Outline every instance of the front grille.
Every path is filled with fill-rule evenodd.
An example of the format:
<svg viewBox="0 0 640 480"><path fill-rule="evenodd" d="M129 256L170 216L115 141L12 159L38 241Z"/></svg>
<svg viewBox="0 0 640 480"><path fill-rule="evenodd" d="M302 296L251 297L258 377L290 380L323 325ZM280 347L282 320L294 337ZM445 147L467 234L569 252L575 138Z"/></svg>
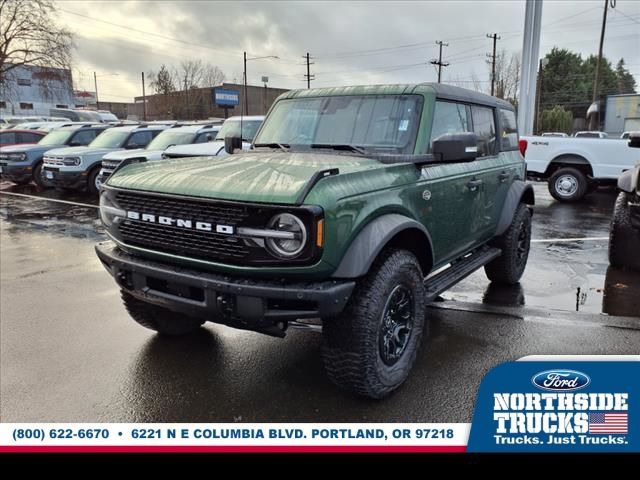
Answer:
<svg viewBox="0 0 640 480"><path fill-rule="evenodd" d="M65 157L59 156L45 156L43 159L44 163L49 165L58 166L64 166L63 159Z"/></svg>
<svg viewBox="0 0 640 480"><path fill-rule="evenodd" d="M249 248L244 245L244 241L240 239L211 233L185 229L169 226L130 221L125 221L119 228L125 242L134 245L142 246L153 249L159 249L166 252L202 258L218 258L228 260L240 260L246 257L250 252Z"/></svg>
<svg viewBox="0 0 640 480"><path fill-rule="evenodd" d="M118 207L128 211L160 217L170 217L173 221L171 225L126 218L118 224L116 236L127 244L161 252L222 263L241 265L254 264L264 265L286 263L287 265L308 263L316 259L315 254L319 254L311 243L297 259L285 261L274 257L261 245L255 241L239 237L235 234L224 234L216 233L215 225L226 226L233 226L235 232L240 227L265 228L270 219L278 212L289 212L298 215L306 225L311 225L310 238L315 238L314 210L302 207L287 207L214 200L117 190L110 190L115 193L114 200ZM176 219L185 221L210 223L214 231L206 231L176 226Z"/></svg>
<svg viewBox="0 0 640 480"><path fill-rule="evenodd" d="M117 160L102 160L101 165L103 170L110 173L114 170L120 165L121 161Z"/></svg>
<svg viewBox="0 0 640 480"><path fill-rule="evenodd" d="M144 195L121 191L116 194L116 202L121 208L138 212L191 220L195 220L217 224L238 226L249 216L248 206L236 204L230 204L214 202L203 200L185 199L151 195Z"/></svg>

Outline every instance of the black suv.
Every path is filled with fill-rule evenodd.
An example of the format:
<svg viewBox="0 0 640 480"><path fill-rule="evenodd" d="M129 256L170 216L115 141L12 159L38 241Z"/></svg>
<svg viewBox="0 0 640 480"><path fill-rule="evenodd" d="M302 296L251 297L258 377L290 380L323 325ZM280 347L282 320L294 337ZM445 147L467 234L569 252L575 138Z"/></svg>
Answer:
<svg viewBox="0 0 640 480"><path fill-rule="evenodd" d="M41 175L44 154L50 150L67 146L73 147L78 146L85 146L90 143L110 125L103 124L81 123L74 123L70 123L50 132L36 144L18 145L0 148L0 172L3 179L19 184L27 184L32 180L38 185L44 187L52 185Z"/></svg>

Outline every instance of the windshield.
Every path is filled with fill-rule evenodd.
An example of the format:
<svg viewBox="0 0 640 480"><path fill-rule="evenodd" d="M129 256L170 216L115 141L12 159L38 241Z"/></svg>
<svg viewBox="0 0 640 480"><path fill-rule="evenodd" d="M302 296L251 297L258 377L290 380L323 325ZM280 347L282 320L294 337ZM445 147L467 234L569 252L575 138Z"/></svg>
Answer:
<svg viewBox="0 0 640 480"><path fill-rule="evenodd" d="M72 130L59 130L57 131L53 131L49 133L38 142L39 145L64 145L67 141L74 131Z"/></svg>
<svg viewBox="0 0 640 480"><path fill-rule="evenodd" d="M414 95L368 95L364 96L343 96L312 98L288 99L279 101L274 107L260 134L255 140L255 144L273 144L309 146L318 145L326 146L337 145L347 145L364 148L368 150L411 154L414 149L422 104L422 97Z"/></svg>
<svg viewBox="0 0 640 480"><path fill-rule="evenodd" d="M229 120L225 121L217 135L215 140L222 141L227 137L240 136L240 126L241 122L239 118L238 120ZM252 141L258 129L262 123L262 120L244 120L242 123L242 139L248 142Z"/></svg>
<svg viewBox="0 0 640 480"><path fill-rule="evenodd" d="M106 130L95 138L88 146L90 147L103 148L120 148L128 137L130 132L126 131Z"/></svg>
<svg viewBox="0 0 640 480"><path fill-rule="evenodd" d="M179 145L192 143L195 137L195 133L187 132L177 132L168 130L161 133L147 145L146 150L165 150L170 145Z"/></svg>

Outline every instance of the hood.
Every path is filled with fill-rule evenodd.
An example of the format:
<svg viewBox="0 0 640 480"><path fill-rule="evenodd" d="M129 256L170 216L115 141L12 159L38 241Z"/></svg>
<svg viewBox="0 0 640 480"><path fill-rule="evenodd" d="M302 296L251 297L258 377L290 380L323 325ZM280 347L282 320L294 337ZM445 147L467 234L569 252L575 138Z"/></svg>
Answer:
<svg viewBox="0 0 640 480"><path fill-rule="evenodd" d="M52 156L101 156L109 152L121 149L105 148L94 148L86 146L77 146L79 147L74 147L56 148L47 152L47 155Z"/></svg>
<svg viewBox="0 0 640 480"><path fill-rule="evenodd" d="M0 148L0 153L25 153L33 151L41 150L45 151L54 148L59 148L62 146L50 145L45 146L37 144L24 144L20 145L7 146Z"/></svg>
<svg viewBox="0 0 640 480"><path fill-rule="evenodd" d="M382 168L386 166L375 160L348 156L311 153L265 153L231 154L223 157L202 157L190 159L174 159L161 162L134 164L124 168L109 178L107 185L121 188L163 193L252 202L294 204L315 172L338 167L341 174Z"/></svg>
<svg viewBox="0 0 640 480"><path fill-rule="evenodd" d="M103 160L113 160L122 161L131 158L137 158L146 157L150 153L155 153L155 151L144 149L133 149L131 150L125 150L109 151L109 153L103 156Z"/></svg>

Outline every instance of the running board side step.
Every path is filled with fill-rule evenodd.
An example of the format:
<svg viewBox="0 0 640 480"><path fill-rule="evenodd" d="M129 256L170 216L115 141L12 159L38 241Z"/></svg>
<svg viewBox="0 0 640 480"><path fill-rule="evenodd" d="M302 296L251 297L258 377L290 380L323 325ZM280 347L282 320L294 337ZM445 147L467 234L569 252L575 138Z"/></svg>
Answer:
<svg viewBox="0 0 640 480"><path fill-rule="evenodd" d="M465 257L457 261L441 272L425 280L426 299L427 303L433 302L439 295L478 269L501 255L501 250L495 247L483 246Z"/></svg>

